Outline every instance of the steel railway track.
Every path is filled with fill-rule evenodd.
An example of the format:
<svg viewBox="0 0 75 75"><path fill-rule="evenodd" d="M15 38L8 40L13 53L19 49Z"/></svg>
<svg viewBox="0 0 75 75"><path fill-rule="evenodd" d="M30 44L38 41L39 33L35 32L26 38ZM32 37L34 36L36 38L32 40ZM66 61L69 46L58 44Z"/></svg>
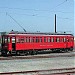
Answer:
<svg viewBox="0 0 75 75"><path fill-rule="evenodd" d="M40 70L28 71L24 71L16 72L12 72L0 73L0 75L22 75L20 74L24 75L22 74L27 75L74 75L75 73L75 68L63 68L59 69L55 69L45 70Z"/></svg>
<svg viewBox="0 0 75 75"><path fill-rule="evenodd" d="M58 55L38 55L34 56L36 55L32 56L18 56L6 57L0 57L0 60L12 60L25 59L33 59L46 58L50 58L63 57L74 57L75 55L75 54L65 54L61 55L62 54Z"/></svg>

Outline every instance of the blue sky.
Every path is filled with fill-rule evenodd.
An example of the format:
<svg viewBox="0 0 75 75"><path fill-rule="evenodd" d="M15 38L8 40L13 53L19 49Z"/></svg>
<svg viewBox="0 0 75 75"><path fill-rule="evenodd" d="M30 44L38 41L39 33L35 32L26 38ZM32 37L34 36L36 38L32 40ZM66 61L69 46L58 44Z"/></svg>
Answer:
<svg viewBox="0 0 75 75"><path fill-rule="evenodd" d="M0 32L3 31L11 31L12 29L18 31L23 31L21 27L11 18L13 18L23 27L28 31L34 32L38 31L43 32L54 32L54 16L56 13L57 17L57 32L63 32L65 31L73 33L75 32L74 29L74 4L75 0L0 0Z"/></svg>

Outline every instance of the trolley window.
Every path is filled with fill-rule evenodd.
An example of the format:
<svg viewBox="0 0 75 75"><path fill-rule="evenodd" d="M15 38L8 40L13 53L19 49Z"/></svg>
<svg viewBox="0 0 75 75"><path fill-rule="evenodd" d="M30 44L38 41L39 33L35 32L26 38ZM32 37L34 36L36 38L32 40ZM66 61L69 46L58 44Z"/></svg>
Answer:
<svg viewBox="0 0 75 75"><path fill-rule="evenodd" d="M15 43L15 37L12 37L12 43Z"/></svg>
<svg viewBox="0 0 75 75"><path fill-rule="evenodd" d="M54 42L54 37L52 37L51 40L51 42Z"/></svg>
<svg viewBox="0 0 75 75"><path fill-rule="evenodd" d="M68 43L70 41L68 37L66 40Z"/></svg>
<svg viewBox="0 0 75 75"><path fill-rule="evenodd" d="M36 37L36 43L40 42L39 41L39 37Z"/></svg>
<svg viewBox="0 0 75 75"><path fill-rule="evenodd" d="M8 43L8 36L2 36L1 41L1 43Z"/></svg>
<svg viewBox="0 0 75 75"><path fill-rule="evenodd" d="M42 37L40 37L39 40L40 44L42 41Z"/></svg>
<svg viewBox="0 0 75 75"><path fill-rule="evenodd" d="M74 41L73 37L72 39L71 37L71 41Z"/></svg>
<svg viewBox="0 0 75 75"><path fill-rule="evenodd" d="M26 37L26 42L29 42L29 37Z"/></svg>
<svg viewBox="0 0 75 75"><path fill-rule="evenodd" d="M32 42L32 38L30 36L29 40L30 38L30 42Z"/></svg>
<svg viewBox="0 0 75 75"><path fill-rule="evenodd" d="M47 37L44 37L44 42L47 42Z"/></svg>
<svg viewBox="0 0 75 75"><path fill-rule="evenodd" d="M58 38L60 37L56 38L56 42L60 42L60 38Z"/></svg>
<svg viewBox="0 0 75 75"><path fill-rule="evenodd" d="M20 41L22 43L24 43L24 38L21 38Z"/></svg>
<svg viewBox="0 0 75 75"><path fill-rule="evenodd" d="M9 42L8 41L7 39L9 38L5 37L5 43Z"/></svg>
<svg viewBox="0 0 75 75"><path fill-rule="evenodd" d="M64 36L63 41L64 42L66 42L66 38Z"/></svg>
<svg viewBox="0 0 75 75"><path fill-rule="evenodd" d="M20 43L20 38L18 36L16 39L17 44L18 43Z"/></svg>
<svg viewBox="0 0 75 75"><path fill-rule="evenodd" d="M8 43L10 43L10 37L8 37Z"/></svg>
<svg viewBox="0 0 75 75"><path fill-rule="evenodd" d="M35 37L31 37L33 38L31 40L33 44L35 41Z"/></svg>
<svg viewBox="0 0 75 75"><path fill-rule="evenodd" d="M49 36L48 38L48 42L51 42L51 38Z"/></svg>
<svg viewBox="0 0 75 75"><path fill-rule="evenodd" d="M61 42L64 42L63 38L61 38Z"/></svg>

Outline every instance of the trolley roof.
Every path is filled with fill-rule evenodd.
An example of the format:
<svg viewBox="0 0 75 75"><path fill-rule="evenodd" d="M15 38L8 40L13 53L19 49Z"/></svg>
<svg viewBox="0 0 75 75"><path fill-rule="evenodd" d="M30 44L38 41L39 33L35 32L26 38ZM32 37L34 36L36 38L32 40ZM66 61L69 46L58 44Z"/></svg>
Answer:
<svg viewBox="0 0 75 75"><path fill-rule="evenodd" d="M64 36L68 35L73 36L73 34L63 33L56 33L44 32L23 32L14 31L10 32L6 33L8 32L2 32L1 35L26 35L31 36L29 35L34 36Z"/></svg>

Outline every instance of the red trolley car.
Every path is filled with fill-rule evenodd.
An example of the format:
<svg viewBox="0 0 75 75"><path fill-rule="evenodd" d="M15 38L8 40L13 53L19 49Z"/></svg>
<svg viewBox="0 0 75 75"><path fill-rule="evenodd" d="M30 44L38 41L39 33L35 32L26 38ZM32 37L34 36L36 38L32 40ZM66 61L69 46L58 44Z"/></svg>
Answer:
<svg viewBox="0 0 75 75"><path fill-rule="evenodd" d="M52 51L56 50L63 51L63 52L72 51L74 46L74 36L71 34L63 34L53 33L55 34L49 33L8 33L10 34L5 34L1 35L2 39L2 46L1 51L2 55L13 54L22 54L22 53L26 55L29 54L35 54L40 50L54 50Z"/></svg>

